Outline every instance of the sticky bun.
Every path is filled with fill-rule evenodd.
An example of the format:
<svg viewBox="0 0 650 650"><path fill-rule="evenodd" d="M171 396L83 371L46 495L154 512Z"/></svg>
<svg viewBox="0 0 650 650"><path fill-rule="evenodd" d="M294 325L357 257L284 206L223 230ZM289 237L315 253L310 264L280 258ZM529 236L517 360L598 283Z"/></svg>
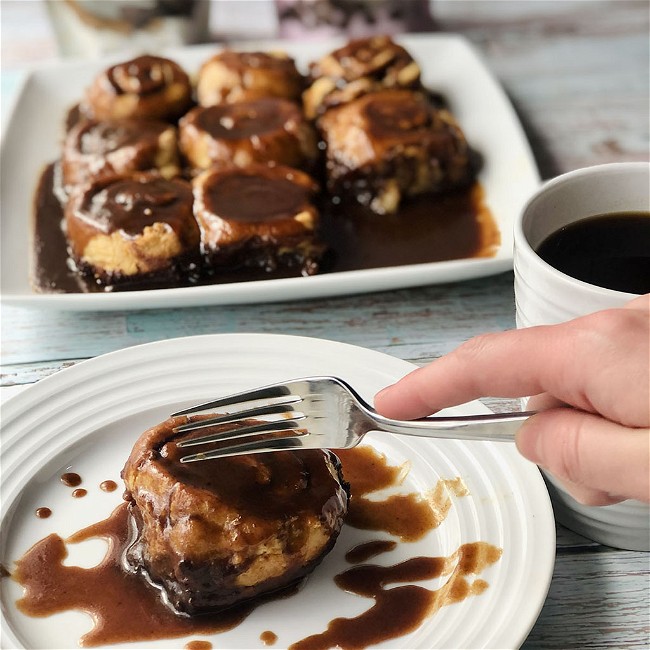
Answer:
<svg viewBox="0 0 650 650"><path fill-rule="evenodd" d="M239 269L247 267L271 271L278 269L294 269L306 276L317 272L324 249L317 236L319 213L313 202L318 187L311 177L299 170L279 165L254 164L244 168L212 168L202 173L193 180L195 199L195 215L201 229L202 249L210 266L218 273L222 268Z"/></svg>
<svg viewBox="0 0 650 650"><path fill-rule="evenodd" d="M122 473L126 488L125 495L137 529L135 541L127 551L127 563L162 589L169 603L179 612L191 615L218 611L294 584L313 570L334 545L347 510L348 488L343 479L339 460L327 450L284 451L270 454L247 455L192 463L181 463L179 459L188 451L177 446L178 441L199 433L174 433L174 427L187 418L172 418L146 431L136 443Z"/></svg>
<svg viewBox="0 0 650 650"><path fill-rule="evenodd" d="M231 163L238 166L245 166L255 162L274 162L295 167L312 166L318 155L317 137L313 127L305 120L299 107L290 101L277 98L266 98L257 100L205 107L198 107L189 112L179 123L179 143L182 151L191 166L198 169L206 169L214 163Z"/></svg>
<svg viewBox="0 0 650 650"><path fill-rule="evenodd" d="M419 67L408 52L386 35L379 35L352 41L310 65L309 86L303 93L304 113L311 119L320 115L330 108L349 102L363 95L385 89L419 89L421 85Z"/></svg>
<svg viewBox="0 0 650 650"><path fill-rule="evenodd" d="M299 102L304 85L304 79L297 69L293 59L283 52L237 52L226 50L217 54L203 64L199 70L197 82L197 95L198 103L203 106L252 100L267 97L277 97Z"/></svg>
<svg viewBox="0 0 650 650"><path fill-rule="evenodd" d="M469 184L475 176L475 160L460 127L449 112L432 107L421 93L403 90L388 90L370 94L325 113L319 123L326 145L326 164L329 190L335 195L352 195L379 214L395 212L404 196L441 191Z"/></svg>
<svg viewBox="0 0 650 650"><path fill-rule="evenodd" d="M80 104L80 112L84 117L100 120L129 118L156 119L171 121L176 120L188 110L192 103L192 88L190 80L185 71L175 62L159 56L144 55L110 67L97 76L87 90Z"/></svg>
<svg viewBox="0 0 650 650"><path fill-rule="evenodd" d="M176 129L168 123L150 120L125 119L123 120L84 120L78 123L67 133L64 143L61 162L63 184L68 193L75 187L96 179L112 175L125 175L142 171L156 171L167 179L179 174L179 166Z"/></svg>
<svg viewBox="0 0 650 650"><path fill-rule="evenodd" d="M194 263L198 255L200 232L193 214L193 198L191 185L187 181L176 178L168 180L154 174L141 174L132 176L113 176L94 181L77 192L73 193L65 207L65 224L70 253L82 273L92 276L101 285L128 281L164 278L175 279L185 263Z"/></svg>

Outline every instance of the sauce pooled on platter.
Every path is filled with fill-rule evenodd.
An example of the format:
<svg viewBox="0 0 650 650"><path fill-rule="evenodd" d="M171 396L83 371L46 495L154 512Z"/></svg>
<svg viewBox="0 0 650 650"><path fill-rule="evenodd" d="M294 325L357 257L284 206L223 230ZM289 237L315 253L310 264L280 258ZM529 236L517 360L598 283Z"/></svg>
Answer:
<svg viewBox="0 0 650 650"><path fill-rule="evenodd" d="M329 249L322 264L322 272L328 273L424 263L464 258L492 256L500 242L499 231L485 202L482 188L476 184L470 188L455 190L436 195L423 195L411 198L402 205L396 214L379 216L366 207L353 201L338 203L321 196L321 238ZM45 169L36 193L33 249L32 282L37 291L53 293L103 292L107 289L87 279L69 265L66 237L61 227L63 211L55 193L56 164L51 164ZM300 269L279 269L272 271L250 267L231 270L220 269L218 273L193 273L184 279L148 280L146 284L136 281L111 285L109 290L136 290L261 280L301 276ZM263 211L266 203L259 199L254 205L246 204L246 213L256 209ZM233 205L238 219L244 218L242 211L244 206Z"/></svg>

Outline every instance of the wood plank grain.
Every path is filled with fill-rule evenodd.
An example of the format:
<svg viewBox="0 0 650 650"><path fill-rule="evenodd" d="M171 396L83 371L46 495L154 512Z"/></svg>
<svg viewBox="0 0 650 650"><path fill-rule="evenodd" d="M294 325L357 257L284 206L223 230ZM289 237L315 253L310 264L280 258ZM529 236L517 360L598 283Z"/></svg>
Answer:
<svg viewBox="0 0 650 650"><path fill-rule="evenodd" d="M646 2L630 1L497 2L489 1L482 2L436 2L433 6L440 30L462 33L477 47L508 93L523 123L544 179L580 167L616 161L649 160L648 114L650 110L649 38L650 16Z"/></svg>
<svg viewBox="0 0 650 650"><path fill-rule="evenodd" d="M650 582L650 568L647 554L596 547L588 553L583 549L558 551L553 578L548 596L536 625L522 647L528 649L591 648L648 648L650 640L650 618L648 614L648 594Z"/></svg>
<svg viewBox="0 0 650 650"><path fill-rule="evenodd" d="M208 307L131 312L85 313L57 312L6 307L3 311L2 364L15 375L19 370L15 365L90 357L133 345L180 336L234 332L279 333L330 339L373 348L413 362L423 363L451 350L463 341L483 331L496 331L514 327L514 303L511 272L465 283L431 286L414 289L339 298L271 304Z"/></svg>

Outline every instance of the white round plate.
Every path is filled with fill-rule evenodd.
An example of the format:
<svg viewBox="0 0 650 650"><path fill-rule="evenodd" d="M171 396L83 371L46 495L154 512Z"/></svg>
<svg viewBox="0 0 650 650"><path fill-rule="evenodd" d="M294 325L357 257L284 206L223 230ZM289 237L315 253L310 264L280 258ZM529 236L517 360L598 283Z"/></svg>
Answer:
<svg viewBox="0 0 650 650"><path fill-rule="evenodd" d="M106 494L98 488L102 480L119 480L120 471L136 439L148 427L163 420L174 410L214 397L281 380L310 375L337 375L352 383L369 402L376 391L415 368L411 364L374 351L325 340L278 335L228 334L175 339L129 348L89 360L43 380L8 401L3 407L1 560L8 569L34 543L54 531L64 537L109 515L121 500L121 490ZM548 494L536 467L521 458L510 443L473 443L457 441L435 441L375 433L365 438L394 464L411 462L411 469L399 492L427 492L441 479L463 478L470 495L452 498L452 508L441 526L416 543L399 543L395 550L378 558L378 563L391 564L419 555L448 556L464 542L485 541L503 549L502 558L479 576L490 584L485 592L439 610L413 633L381 644L381 648L518 648L532 627L545 599L554 567L555 527ZM349 566L343 556L352 546L385 535L345 527L335 547L296 596L260 605L239 627L211 638L214 648L259 648L261 632L269 629L279 636L274 648L281 648L324 629L333 617L356 615L369 608L373 601L339 591L331 578ZM92 624L84 613L66 613L40 619L25 617L14 605L22 590L13 580L4 579L2 595L2 647L43 648L73 648ZM90 566L102 557L101 542L76 544L68 562ZM75 500L58 478L66 470L81 474L88 496ZM138 648L182 648L193 637L136 644ZM33 512L42 505L54 512L49 519L38 519ZM477 402L453 410L464 413L486 410Z"/></svg>

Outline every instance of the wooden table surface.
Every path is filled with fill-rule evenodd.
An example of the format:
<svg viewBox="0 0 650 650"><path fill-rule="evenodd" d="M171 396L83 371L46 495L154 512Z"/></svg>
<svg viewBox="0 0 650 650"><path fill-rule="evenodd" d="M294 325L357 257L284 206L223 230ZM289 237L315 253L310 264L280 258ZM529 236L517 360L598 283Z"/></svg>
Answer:
<svg viewBox="0 0 650 650"><path fill-rule="evenodd" d="M526 130L544 178L579 167L608 162L648 159L649 74L648 5L646 1L570 2L436 2L432 3L440 30L462 33L477 46L509 95ZM477 333L514 327L513 276L508 274L454 284L294 303L99 313L71 313L2 307L2 400L43 377L89 357L149 341L208 333L241 332L285 333L336 340L368 347L423 365ZM530 648L617 648L650 646L650 555L606 548L558 526L556 567L546 603L524 646ZM37 3L2 1L3 106L16 86L22 62L38 62L39 38L43 58L52 53L51 36L41 22L44 14L24 8ZM25 22L32 19L30 48L19 38L27 29Z"/></svg>

